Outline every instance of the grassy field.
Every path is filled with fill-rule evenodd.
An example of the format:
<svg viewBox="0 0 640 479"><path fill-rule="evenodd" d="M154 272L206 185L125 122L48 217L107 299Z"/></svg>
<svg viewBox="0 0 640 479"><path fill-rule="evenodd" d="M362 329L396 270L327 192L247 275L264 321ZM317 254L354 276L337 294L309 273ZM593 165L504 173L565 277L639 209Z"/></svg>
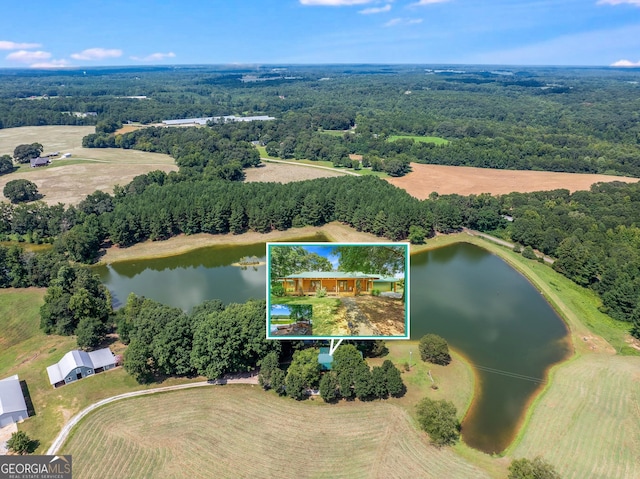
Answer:
<svg viewBox="0 0 640 479"><path fill-rule="evenodd" d="M83 420L60 452L74 454L74 473L83 478L103 477L106 469L116 477L194 477L263 477L436 478L481 478L489 476L448 449L438 449L429 445L425 435L416 431L407 413L392 402L322 404L321 400L298 402L260 391L257 386L225 386L162 394L118 402L100 409Z"/></svg>
<svg viewBox="0 0 640 479"><path fill-rule="evenodd" d="M94 127L82 126L42 126L0 129L0 154L12 154L15 147L20 144L38 142L44 146L44 153L56 152L73 154L70 159L58 160L54 159L49 167L31 168L27 165L21 165L17 171L0 177L0 190L9 180L20 179L27 179L37 184L40 193L44 195L43 201L49 204L63 203L68 204L76 204L89 194L98 189L110 193L116 184L124 185L132 180L134 176L147 173L154 170L177 171L174 159L167 155L133 150L81 148L83 136L94 132Z"/></svg>
<svg viewBox="0 0 640 479"><path fill-rule="evenodd" d="M25 431L32 438L41 441L37 453L43 453L68 419L87 406L101 399L125 392L144 388L136 383L121 367L54 390L48 382L46 367L56 362L69 351L77 348L75 337L48 336L40 331L39 309L43 302L45 290L37 288L0 290L0 379L18 373L20 380L25 380L34 406L35 414L19 425L19 429ZM166 385L176 384L189 381L173 379L166 381Z"/></svg>
<svg viewBox="0 0 640 479"><path fill-rule="evenodd" d="M389 136L388 141L395 141L401 139L411 139L416 142L429 143L433 143L437 145L448 144L450 141L440 137L426 136L399 135L393 135Z"/></svg>

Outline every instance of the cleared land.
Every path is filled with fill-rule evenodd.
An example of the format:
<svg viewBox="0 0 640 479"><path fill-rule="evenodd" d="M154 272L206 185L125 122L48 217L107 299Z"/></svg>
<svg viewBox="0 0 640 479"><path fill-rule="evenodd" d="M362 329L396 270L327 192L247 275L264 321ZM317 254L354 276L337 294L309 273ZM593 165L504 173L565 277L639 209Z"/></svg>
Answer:
<svg viewBox="0 0 640 479"><path fill-rule="evenodd" d="M337 171L332 171L300 165L293 163L287 164L268 162L257 168L251 168L245 169L245 182L270 182L287 183L295 181L301 181L309 179L323 178L328 177L344 176L344 173Z"/></svg>
<svg viewBox="0 0 640 479"><path fill-rule="evenodd" d="M429 143L433 143L437 145L446 144L450 142L445 139L440 137L426 136L399 135L391 135L388 139L388 141L395 141L401 139L411 139L416 142Z"/></svg>
<svg viewBox="0 0 640 479"><path fill-rule="evenodd" d="M404 410L388 402L361 403L357 402L332 405L301 403L260 391L258 387L229 386L170 393L118 402L100 409L85 419L62 449L62 453L74 454L74 470L79 477L102 477L106 466L118 477L348 477L352 478L387 477L479 478L488 477L482 470L469 464L450 450L431 447L425 435L416 431Z"/></svg>
<svg viewBox="0 0 640 479"><path fill-rule="evenodd" d="M505 194L513 192L527 192L565 188L571 191L582 190L588 190L593 183L600 182L622 181L632 183L640 179L605 175L562 173L534 171L501 170L495 169L421 164L411 163L412 172L403 177L386 179L392 184L404 189L413 196L420 199L426 199L432 191L441 194L456 194L465 195L486 193L497 194Z"/></svg>
<svg viewBox="0 0 640 479"><path fill-rule="evenodd" d="M36 184L40 193L44 195L43 201L49 204L56 204L60 202L67 204L76 204L89 194L98 189L111 193L116 184L125 185L138 175L147 173L154 170L177 171L174 159L167 155L133 150L113 149L90 149L81 147L83 136L94 132L94 127L78 126L43 126L0 129L0 154L12 154L15 147L20 144L39 142L45 147L44 153L54 152L71 153L72 158L64 160L53 160L51 166L36 168L24 167L19 171L6 175L0 176L0 191L8 181L16 179L28 179Z"/></svg>

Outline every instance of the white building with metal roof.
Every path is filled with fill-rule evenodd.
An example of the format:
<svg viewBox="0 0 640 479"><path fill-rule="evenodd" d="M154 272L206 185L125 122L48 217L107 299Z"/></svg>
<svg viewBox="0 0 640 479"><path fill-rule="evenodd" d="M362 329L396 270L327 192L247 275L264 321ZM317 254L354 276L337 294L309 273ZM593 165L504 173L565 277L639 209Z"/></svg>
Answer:
<svg viewBox="0 0 640 479"><path fill-rule="evenodd" d="M80 350L73 350L64 355L58 363L47 367L47 373L49 377L50 384L57 387L112 368L116 367L116 358L108 347L100 350L93 351L88 353Z"/></svg>
<svg viewBox="0 0 640 479"><path fill-rule="evenodd" d="M0 380L0 428L23 420L28 417L28 412L18 375L15 375L10 377Z"/></svg>

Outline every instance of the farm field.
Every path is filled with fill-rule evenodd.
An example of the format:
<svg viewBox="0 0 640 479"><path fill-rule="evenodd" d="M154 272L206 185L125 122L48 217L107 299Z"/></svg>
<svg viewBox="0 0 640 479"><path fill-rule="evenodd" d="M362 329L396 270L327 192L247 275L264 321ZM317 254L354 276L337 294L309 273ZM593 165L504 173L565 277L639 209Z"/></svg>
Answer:
<svg viewBox="0 0 640 479"><path fill-rule="evenodd" d="M501 170L495 169L411 163L412 172L403 177L386 179L392 184L405 190L414 197L421 199L427 198L430 193L468 195L473 194L490 193L494 195L515 192L527 192L565 188L571 191L582 190L588 190L593 183L614 181L637 182L639 178L634 178L605 175L565 173L534 171Z"/></svg>
<svg viewBox="0 0 640 479"><path fill-rule="evenodd" d="M300 403L250 386L224 386L182 391L120 401L99 409L81 422L60 452L74 455L74 473L83 478L102 477L105 469L120 477L258 477L348 477L353 478L386 477L481 478L490 476L449 449L438 449L429 445L427 437L415 429L408 414L401 408L388 402L322 404L320 399Z"/></svg>
<svg viewBox="0 0 640 479"><path fill-rule="evenodd" d="M19 171L0 177L0 190L9 181L16 179L28 179L36 184L40 193L44 195L42 200L49 204L56 204L60 202L67 204L76 204L89 194L99 189L110 193L116 184L124 185L131 181L135 176L155 170L170 171L178 171L174 161L169 155L132 150L114 149L90 149L81 147L82 137L95 131L93 126L42 126L40 127L23 127L0 130L0 154L12 154L15 147L19 144L38 142L44 146L44 153L59 151L72 154L71 159L59 160L64 166L57 166L57 160L53 160L50 166L32 169L26 166Z"/></svg>
<svg viewBox="0 0 640 479"><path fill-rule="evenodd" d="M437 145L447 144L450 142L445 139L440 137L426 136L400 135L392 135L388 137L388 141L395 141L401 139L411 139L416 142L429 143L433 143Z"/></svg>
<svg viewBox="0 0 640 479"><path fill-rule="evenodd" d="M343 176L343 173L338 170L334 171L316 168L312 168L294 163L288 164L269 162L263 162L262 166L255 168L248 168L244 170L245 174L245 182L271 182L286 183L311 179L330 177Z"/></svg>

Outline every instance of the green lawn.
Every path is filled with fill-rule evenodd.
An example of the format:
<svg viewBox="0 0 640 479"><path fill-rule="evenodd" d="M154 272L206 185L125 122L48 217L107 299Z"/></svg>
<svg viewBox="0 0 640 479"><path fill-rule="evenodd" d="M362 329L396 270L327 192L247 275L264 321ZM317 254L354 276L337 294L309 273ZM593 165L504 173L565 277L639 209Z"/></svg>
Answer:
<svg viewBox="0 0 640 479"><path fill-rule="evenodd" d="M320 130L320 134L321 133L333 136L342 137L343 137L345 133L348 133L352 131L350 130Z"/></svg>
<svg viewBox="0 0 640 479"><path fill-rule="evenodd" d="M85 407L101 399L125 392L146 388L136 383L122 368L117 368L56 389L49 384L46 367L56 363L69 351L77 348L76 338L43 334L40 329L39 309L43 302L45 288L30 288L28 289L0 289L0 378L18 374L21 381L25 381L34 406L35 414L19 425L19 429L24 431L34 439L40 441L40 445L36 452L41 454L46 450L67 420ZM194 381L182 379L170 379L162 385L168 385Z"/></svg>
<svg viewBox="0 0 640 479"><path fill-rule="evenodd" d="M401 135L400 135L393 135L389 136L388 141L395 141L401 139L411 139L417 142L429 143L433 143L437 145L448 144L450 141L440 137L426 136Z"/></svg>

